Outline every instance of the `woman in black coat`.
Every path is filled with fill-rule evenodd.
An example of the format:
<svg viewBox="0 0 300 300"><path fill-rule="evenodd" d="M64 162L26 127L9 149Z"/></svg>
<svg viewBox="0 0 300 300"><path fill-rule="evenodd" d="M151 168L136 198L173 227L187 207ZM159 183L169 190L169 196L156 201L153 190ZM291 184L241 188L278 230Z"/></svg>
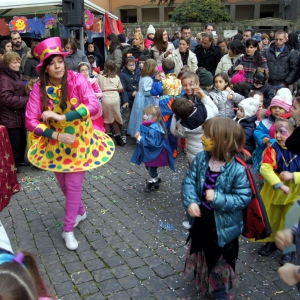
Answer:
<svg viewBox="0 0 300 300"><path fill-rule="evenodd" d="M104 68L104 61L105 61L103 56L100 52L100 51L97 46L93 43L87 43L87 47L86 56L93 55L95 59L96 65L96 67L100 68L102 71Z"/></svg>

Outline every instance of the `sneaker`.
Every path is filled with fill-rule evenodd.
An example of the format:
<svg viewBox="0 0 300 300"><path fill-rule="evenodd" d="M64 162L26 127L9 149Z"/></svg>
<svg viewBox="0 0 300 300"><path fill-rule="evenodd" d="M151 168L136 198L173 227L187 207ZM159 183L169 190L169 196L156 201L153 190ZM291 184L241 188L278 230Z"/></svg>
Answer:
<svg viewBox="0 0 300 300"><path fill-rule="evenodd" d="M66 244L67 249L72 250L76 250L78 247L78 243L76 239L75 240L74 232L67 232L63 231L62 236L62 237L65 241L65 246Z"/></svg>
<svg viewBox="0 0 300 300"><path fill-rule="evenodd" d="M121 137L124 143L126 144L126 135L122 135Z"/></svg>
<svg viewBox="0 0 300 300"><path fill-rule="evenodd" d="M87 218L87 216L86 212L82 215L77 215L76 218L74 226L74 228L78 226L79 223Z"/></svg>
<svg viewBox="0 0 300 300"><path fill-rule="evenodd" d="M189 222L190 221L184 221L182 224L183 227L188 230L192 227L191 226Z"/></svg>

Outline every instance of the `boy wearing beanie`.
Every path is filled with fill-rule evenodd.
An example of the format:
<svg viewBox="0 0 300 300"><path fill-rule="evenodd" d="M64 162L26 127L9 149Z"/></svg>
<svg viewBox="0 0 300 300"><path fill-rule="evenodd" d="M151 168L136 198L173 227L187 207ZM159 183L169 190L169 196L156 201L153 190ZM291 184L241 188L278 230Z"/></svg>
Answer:
<svg viewBox="0 0 300 300"><path fill-rule="evenodd" d="M144 44L145 48L150 49L151 45L154 43L155 27L154 29L153 25L149 25L149 26L146 33L146 39L144 40Z"/></svg>
<svg viewBox="0 0 300 300"><path fill-rule="evenodd" d="M256 128L256 124L255 121L257 120L256 113L259 107L259 99L255 98L248 98L243 100L238 104L238 108L236 116L233 121L235 121L241 125L243 129L245 134L246 142L244 148L250 152L252 154L256 147L255 142L253 135L254 129Z"/></svg>

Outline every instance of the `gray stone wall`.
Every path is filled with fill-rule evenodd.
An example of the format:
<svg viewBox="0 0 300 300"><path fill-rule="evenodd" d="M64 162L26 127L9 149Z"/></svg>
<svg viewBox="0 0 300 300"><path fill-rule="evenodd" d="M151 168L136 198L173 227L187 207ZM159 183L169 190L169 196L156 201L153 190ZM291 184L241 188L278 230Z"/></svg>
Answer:
<svg viewBox="0 0 300 300"><path fill-rule="evenodd" d="M296 21L300 19L300 1L298 0L281 0L280 3L279 10L279 14L280 18L292 20L292 21Z"/></svg>
<svg viewBox="0 0 300 300"><path fill-rule="evenodd" d="M249 20L230 22L215 24L214 29L221 38L225 30L232 30L239 29L243 30L249 27L253 28L255 31L264 32L268 33L271 29L275 31L280 29L285 30L288 32L291 32L298 29L300 30L300 20L297 20L297 22L293 22L289 20L284 19L272 18L266 18L260 19ZM123 24L126 29L126 35L131 36L136 25L141 25L143 34L145 35L148 27L151 23L155 28L165 28L171 37L176 31L180 31L181 24L179 24L168 22L155 22L147 23L143 22L142 24L132 23L125 23ZM191 27L193 36L196 36L197 33L204 31L205 23L188 23ZM270 26L271 28L267 30L265 29L260 29L261 26ZM298 0L299 4L300 6L300 0ZM300 7L299 10L300 13Z"/></svg>

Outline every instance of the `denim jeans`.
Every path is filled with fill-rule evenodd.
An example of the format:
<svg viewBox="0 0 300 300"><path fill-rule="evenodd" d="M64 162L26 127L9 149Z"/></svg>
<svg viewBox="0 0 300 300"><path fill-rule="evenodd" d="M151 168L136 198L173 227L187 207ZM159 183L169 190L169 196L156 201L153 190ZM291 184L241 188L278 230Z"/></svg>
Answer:
<svg viewBox="0 0 300 300"><path fill-rule="evenodd" d="M157 167L146 167L148 171L151 178L157 178L158 176Z"/></svg>
<svg viewBox="0 0 300 300"><path fill-rule="evenodd" d="M216 300L227 300L228 298L226 294L226 289L224 284L220 289L215 291L214 294Z"/></svg>

